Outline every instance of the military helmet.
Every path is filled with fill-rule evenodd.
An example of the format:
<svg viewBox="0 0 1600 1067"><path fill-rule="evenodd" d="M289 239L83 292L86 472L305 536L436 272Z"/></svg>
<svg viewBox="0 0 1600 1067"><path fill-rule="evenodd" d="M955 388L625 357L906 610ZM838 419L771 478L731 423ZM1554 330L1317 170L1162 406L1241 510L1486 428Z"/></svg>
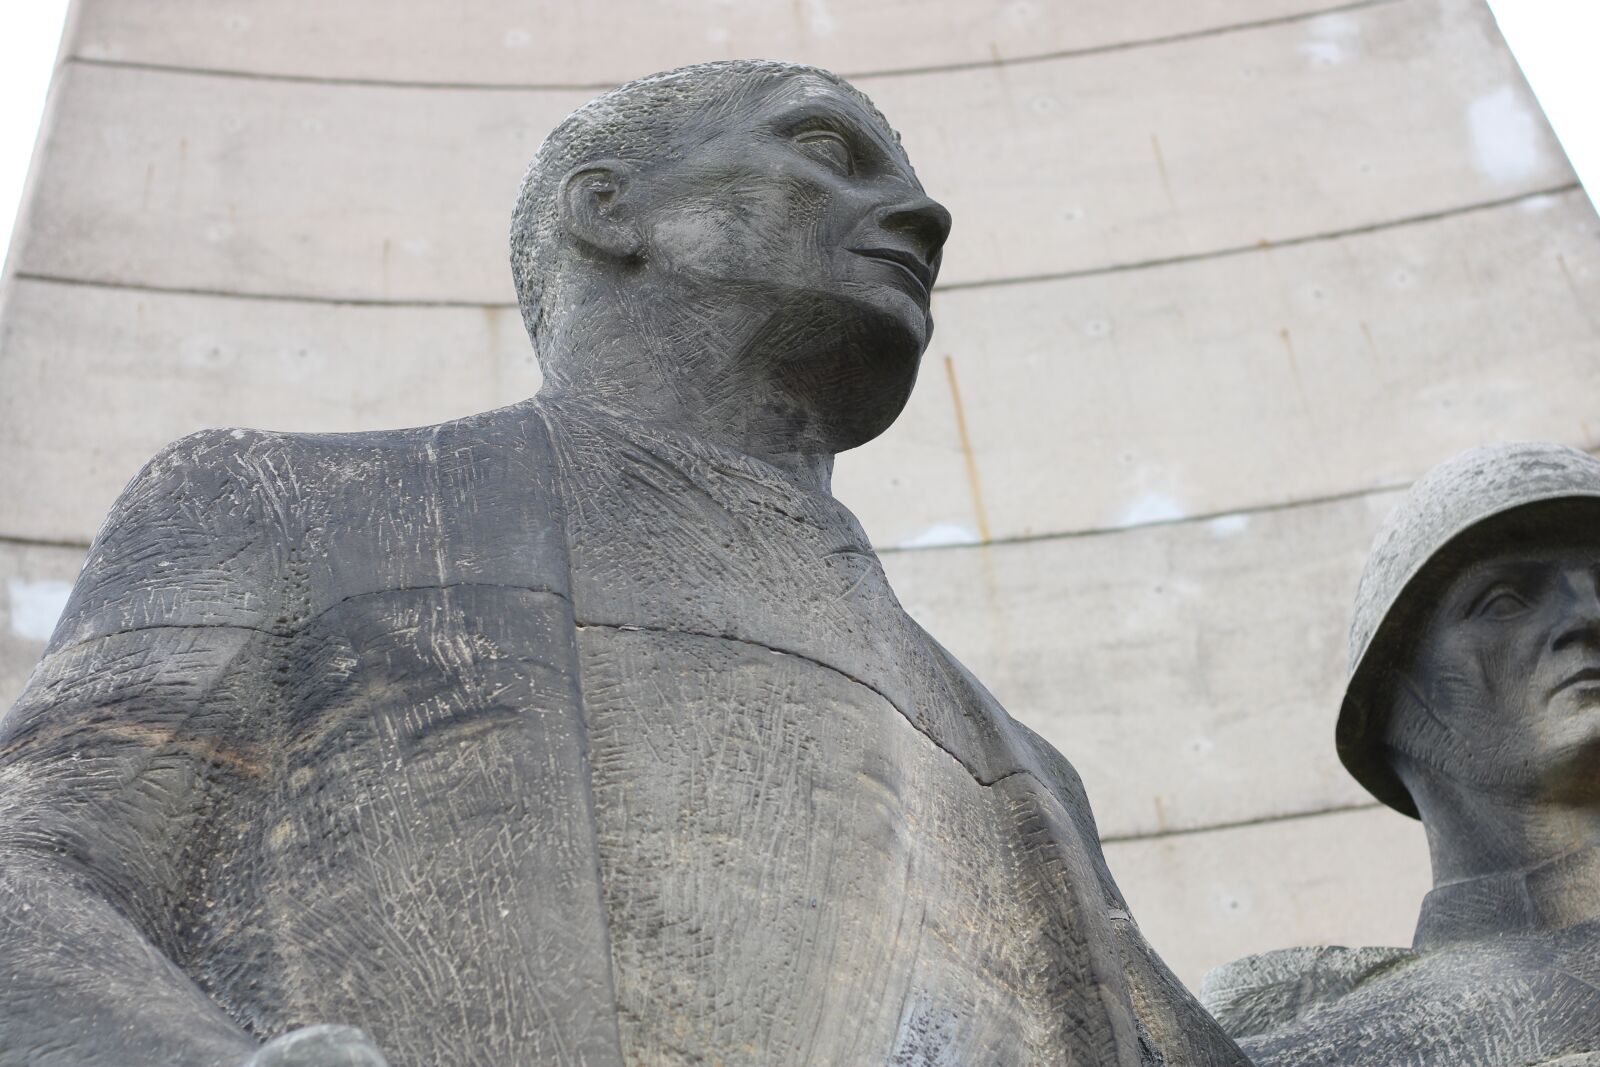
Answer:
<svg viewBox="0 0 1600 1067"><path fill-rule="evenodd" d="M1565 499L1600 499L1600 460L1576 449L1542 441L1479 446L1444 462L1419 479L1381 527L1359 581L1349 638L1350 670L1336 728L1336 749L1346 769L1376 798L1408 816L1419 817L1413 801L1382 751L1381 743L1389 707L1381 665L1397 634L1389 631L1407 603L1422 592L1418 578L1430 560L1466 532L1492 518L1528 505Z"/></svg>

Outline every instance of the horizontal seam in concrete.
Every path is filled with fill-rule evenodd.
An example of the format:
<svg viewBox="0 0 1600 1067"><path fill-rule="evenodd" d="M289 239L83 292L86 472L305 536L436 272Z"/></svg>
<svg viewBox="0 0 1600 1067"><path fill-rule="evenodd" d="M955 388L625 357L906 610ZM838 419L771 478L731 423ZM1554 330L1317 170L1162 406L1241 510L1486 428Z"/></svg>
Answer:
<svg viewBox="0 0 1600 1067"><path fill-rule="evenodd" d="M394 308L440 308L474 310L514 309L518 306L512 302L505 303L459 300L417 299L395 299L327 296L314 294L269 293L225 290L201 287L175 286L91 279L28 271L17 271L11 276L16 280L123 291L145 292L157 294L286 303L297 303L321 305Z"/></svg>
<svg viewBox="0 0 1600 1067"><path fill-rule="evenodd" d="M1259 504L1166 519L1158 519L1126 525L1003 537L981 542L941 545L903 546L874 546L872 551L879 556L944 551L957 551L1038 542L1112 536L1133 531L1208 522L1235 516L1252 516L1284 512L1400 492L1408 488L1411 481L1355 489L1282 502ZM0 545L87 550L90 546L89 541L81 541L38 538L0 533ZM1600 446L1583 450L1600 458Z"/></svg>
<svg viewBox="0 0 1600 1067"><path fill-rule="evenodd" d="M1318 506L1401 491L1412 484L1408 481L1274 503L1267 503L1179 517L1152 520L1122 526L1102 527L995 538L987 541L941 545L899 546L874 546L873 551L880 556L927 552L956 551L1037 542L1111 536L1130 531L1202 523L1233 516L1251 516ZM0 544L33 547L87 550L91 542L30 537L0 533ZM603 626L609 624L587 623L583 625Z"/></svg>
<svg viewBox="0 0 1600 1067"><path fill-rule="evenodd" d="M955 72L1040 63L1109 54L1196 40L1313 20L1321 17L1394 4L1403 0L1353 0L1348 2L1314 10L1171 34L1092 46L993 59L956 62L947 64L866 71L844 75L848 78L881 78Z"/></svg>
<svg viewBox="0 0 1600 1067"><path fill-rule="evenodd" d="M90 547L90 541L84 541L29 537L0 534L0 544L20 547L86 550Z"/></svg>
<svg viewBox="0 0 1600 1067"><path fill-rule="evenodd" d="M974 549L1016 544L1110 536L1130 531L1208 522L1235 516L1250 516L1324 505L1401 491L1412 483L1406 482L1374 486L1280 502L1251 505L1198 514L1151 520L1133 524L1001 537L983 541L935 545L893 546L878 547L874 549L879 555L885 555Z"/></svg>
<svg viewBox="0 0 1600 1067"><path fill-rule="evenodd" d="M1163 840L1167 838L1188 836L1319 818L1324 816L1377 810L1385 806L1375 800L1333 806L1309 811L1270 815L1200 826L1188 827L1146 833L1102 835L1101 842L1105 845Z"/></svg>
<svg viewBox="0 0 1600 1067"><path fill-rule="evenodd" d="M1572 181L1505 197L1337 230L1180 255L1066 271L939 284L933 294L1095 277L1252 254L1376 233L1509 206L1520 202L1581 191L1580 182ZM341 297L312 294L268 293L102 280L20 270L11 275L15 280L112 290L146 292L170 295L338 306L509 310L518 307L514 302L490 302L463 300Z"/></svg>
<svg viewBox="0 0 1600 1067"><path fill-rule="evenodd" d="M1263 253L1309 244L1381 232L1508 206L1524 201L1570 193L1581 189L1581 183L1574 180L1556 185L1484 201L1344 229L1271 240L1264 238L1255 243L1071 271L1049 272L952 283L937 287L937 293L1055 281L1129 272L1249 254Z"/></svg>
<svg viewBox="0 0 1600 1067"><path fill-rule="evenodd" d="M1251 505L1191 515L1151 520L1125 525L1019 535L962 543L930 545L873 547L879 556L927 552L967 550L1017 544L1113 536L1126 532L1208 522L1238 516L1252 516L1276 513L1402 492L1413 484L1412 479L1402 482L1361 488L1273 503ZM1581 449L1600 458L1600 446Z"/></svg>
<svg viewBox="0 0 1600 1067"><path fill-rule="evenodd" d="M848 79L874 79L958 72L1032 64L1094 56L1167 45L1312 20L1324 16L1395 4L1403 0L1354 0L1325 8L1172 34L1062 50L942 64L848 72L842 75ZM161 73L318 85L458 91L525 92L602 92L615 87L618 82L554 83L491 83L388 79L265 72L70 55L62 63Z"/></svg>

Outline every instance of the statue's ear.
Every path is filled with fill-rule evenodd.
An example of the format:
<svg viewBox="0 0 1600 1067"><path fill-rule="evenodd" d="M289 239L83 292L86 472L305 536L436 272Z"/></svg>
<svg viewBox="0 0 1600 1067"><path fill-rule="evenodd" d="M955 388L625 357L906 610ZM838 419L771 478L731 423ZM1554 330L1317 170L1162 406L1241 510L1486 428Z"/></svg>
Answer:
<svg viewBox="0 0 1600 1067"><path fill-rule="evenodd" d="M562 183L560 203L562 223L566 230L582 244L618 259L630 259L638 255L643 245L642 232L629 197L632 167L619 160L602 160L587 163L571 171Z"/></svg>

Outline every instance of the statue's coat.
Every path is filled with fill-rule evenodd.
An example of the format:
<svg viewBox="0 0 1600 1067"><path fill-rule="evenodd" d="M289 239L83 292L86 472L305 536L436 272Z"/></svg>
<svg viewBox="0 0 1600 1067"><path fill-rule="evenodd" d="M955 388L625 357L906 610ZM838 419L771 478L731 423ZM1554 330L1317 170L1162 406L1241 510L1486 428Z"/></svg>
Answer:
<svg viewBox="0 0 1600 1067"><path fill-rule="evenodd" d="M102 529L45 658L0 730L0 936L20 949L33 1002L105 1005L73 1026L77 1064L163 1063L197 1027L242 1024L258 1039L318 1021L363 1026L396 1064L1081 1064L1242 1064L1237 1052L1146 946L1110 878L1078 777L1055 751L1020 725L899 608L856 521L829 496L801 491L764 463L565 401L535 401L421 430L321 436L210 430L168 447L133 480ZM75 959L53 930L124 939L129 924L146 943L161 987ZM55 915L43 887L63 873L117 913ZM58 1033L42 1023L0 1035L0 1064L20 1063ZM171 1017L171 1047L150 1019Z"/></svg>

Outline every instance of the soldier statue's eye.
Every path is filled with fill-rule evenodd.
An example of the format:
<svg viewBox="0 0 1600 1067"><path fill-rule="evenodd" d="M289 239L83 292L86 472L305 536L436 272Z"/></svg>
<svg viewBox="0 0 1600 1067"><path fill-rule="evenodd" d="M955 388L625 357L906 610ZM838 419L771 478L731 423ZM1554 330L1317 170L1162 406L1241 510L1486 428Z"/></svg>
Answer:
<svg viewBox="0 0 1600 1067"><path fill-rule="evenodd" d="M853 154L844 139L837 134L823 130L812 130L800 134L796 138L797 143L810 153L818 157L843 174L852 174L854 170Z"/></svg>
<svg viewBox="0 0 1600 1067"><path fill-rule="evenodd" d="M1474 617L1501 620L1512 619L1530 608L1527 600L1507 586L1496 585L1483 593L1473 605L1471 613Z"/></svg>

